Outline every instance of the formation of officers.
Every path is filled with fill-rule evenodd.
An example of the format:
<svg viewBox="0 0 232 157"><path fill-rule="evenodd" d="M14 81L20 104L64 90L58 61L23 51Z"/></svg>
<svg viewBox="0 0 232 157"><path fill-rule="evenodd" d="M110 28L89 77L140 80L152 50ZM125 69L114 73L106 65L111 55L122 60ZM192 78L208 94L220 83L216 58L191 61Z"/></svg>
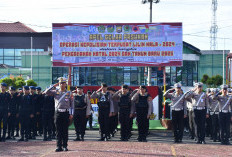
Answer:
<svg viewBox="0 0 232 157"><path fill-rule="evenodd" d="M0 139L3 143L7 139L14 139L14 134L16 130L16 137L19 136L19 123L21 124L20 137L19 141L28 141L28 139L36 139L36 136L43 134L43 141L51 140L56 134L57 147L55 151L68 151L68 128L71 121L74 121L76 136L75 141L84 141L87 119L91 117L91 106L90 99L98 99L98 117L100 136L99 141L107 141L115 135L119 121L121 126L121 141L128 141L131 136L131 132L134 118L136 117L136 121L138 126L138 141L142 142L146 142L149 128L149 119L152 112L152 99L145 86L141 86L137 89L133 91L126 85L122 85L120 90L117 91L103 83L97 91L84 93L83 88L79 86L72 92L67 90L67 80L61 76L58 83L51 86L41 93L41 87L25 86L17 91L14 87L9 87L8 91L6 83L1 83L0 104L0 121L3 121L3 129L0 129ZM213 89L207 90L206 94L203 90L203 83L197 83L194 89L184 93L181 88L181 84L177 83L173 88L164 93L164 97L171 99L172 120L174 135L174 141L178 143L182 142L184 125L183 122L188 114L192 140L196 139L197 143L205 144L205 129L206 119L211 118L212 130L212 138L215 143L218 139L223 144L228 145L230 134L230 121L232 121L232 98L228 94L228 86L223 85L221 90Z"/></svg>
<svg viewBox="0 0 232 157"><path fill-rule="evenodd" d="M189 119L190 135L191 139L195 139L198 144L206 144L205 139L206 134L211 135L211 138L214 142L219 141L223 145L230 145L229 139L230 137L230 124L232 121L232 96L228 92L228 85L222 85L220 90L215 88L207 89L206 92L203 92L203 83L196 83L195 88L185 93L184 94L181 88L181 84L175 84L173 89L168 90L164 93L164 97L171 99L172 102L170 104L172 112L172 119L174 135L174 142L178 143L182 142L183 135L184 125L183 126L184 119L188 114Z"/></svg>

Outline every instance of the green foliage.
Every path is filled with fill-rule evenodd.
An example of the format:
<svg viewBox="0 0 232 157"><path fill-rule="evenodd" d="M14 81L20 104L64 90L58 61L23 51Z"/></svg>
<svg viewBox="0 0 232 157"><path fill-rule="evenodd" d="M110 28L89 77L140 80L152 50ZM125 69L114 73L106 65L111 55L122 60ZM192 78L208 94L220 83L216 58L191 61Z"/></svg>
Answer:
<svg viewBox="0 0 232 157"><path fill-rule="evenodd" d="M4 82L5 83L9 86L7 87L11 86L14 86L16 88L21 88L21 87L26 85L26 84L25 80L21 77L20 76L18 77L14 77L10 78L6 77L6 78L0 80L0 83ZM37 83L33 80L28 80L27 83L28 86L37 86Z"/></svg>
<svg viewBox="0 0 232 157"><path fill-rule="evenodd" d="M212 78L208 78L206 82L206 83L209 87L213 87L212 86L214 83Z"/></svg>
<svg viewBox="0 0 232 157"><path fill-rule="evenodd" d="M27 80L26 85L29 86L37 86L37 83L33 80L29 79L31 80Z"/></svg>
<svg viewBox="0 0 232 157"><path fill-rule="evenodd" d="M215 84L216 86L220 86L223 82L223 77L220 75L216 75L215 78Z"/></svg>
<svg viewBox="0 0 232 157"><path fill-rule="evenodd" d="M15 87L17 88L21 88L21 87L26 85L26 82L23 80L17 80L15 83Z"/></svg>
<svg viewBox="0 0 232 157"><path fill-rule="evenodd" d="M2 79L1 78L0 83L4 83L3 82L7 84L8 88L10 86L12 86L13 82L14 81L10 78L7 77Z"/></svg>
<svg viewBox="0 0 232 157"><path fill-rule="evenodd" d="M207 85L207 87L211 87L215 88L219 86L223 83L223 77L220 75L218 75L210 77L206 74L205 74L201 80L201 82Z"/></svg>
<svg viewBox="0 0 232 157"><path fill-rule="evenodd" d="M201 80L202 83L207 84L207 79L208 81L209 77L207 74L204 74L202 79Z"/></svg>

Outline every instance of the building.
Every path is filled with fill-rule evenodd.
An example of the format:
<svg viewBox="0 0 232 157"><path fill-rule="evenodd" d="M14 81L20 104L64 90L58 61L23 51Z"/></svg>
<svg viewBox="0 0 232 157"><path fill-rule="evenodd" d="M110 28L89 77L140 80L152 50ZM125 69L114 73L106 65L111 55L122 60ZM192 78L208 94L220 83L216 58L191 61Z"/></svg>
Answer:
<svg viewBox="0 0 232 157"><path fill-rule="evenodd" d="M199 64L199 68L201 69L199 72L199 80L201 80L204 74L206 74L210 77L214 76L219 75L223 76L223 63L224 65L224 80L226 80L226 58L229 52L230 52L229 50L225 50L224 53L224 64L223 61L223 50L202 50L201 52Z"/></svg>
<svg viewBox="0 0 232 157"><path fill-rule="evenodd" d="M52 74L51 59L51 49L52 43L51 38L52 34L51 32L47 33L39 33L19 22L14 23L0 23L0 64L3 66L0 70L0 79L6 77L13 76L17 76L21 75L25 79L33 79L37 82L39 86L45 87L51 83ZM30 65L32 61L32 66Z"/></svg>
<svg viewBox="0 0 232 157"><path fill-rule="evenodd" d="M30 28L19 22L14 23L0 23L0 64L2 64L0 75L0 79L11 75L16 76L22 75L26 79L33 78L43 89L53 83L56 83L58 77L68 77L68 67L52 67L52 32L36 32ZM167 85L172 85L177 82L181 82L183 86L193 86L194 82L198 82L206 72L209 76L218 74L222 76L222 51L201 51L194 46L186 42L183 42L183 67L166 67L166 81ZM147 75L148 71L147 67L72 67L72 85L75 86L79 85L90 86L98 86L102 81L112 86L118 86L122 84L127 84L132 86L141 85L147 85ZM153 86L163 86L163 72L160 67L152 67L152 74L151 78Z"/></svg>

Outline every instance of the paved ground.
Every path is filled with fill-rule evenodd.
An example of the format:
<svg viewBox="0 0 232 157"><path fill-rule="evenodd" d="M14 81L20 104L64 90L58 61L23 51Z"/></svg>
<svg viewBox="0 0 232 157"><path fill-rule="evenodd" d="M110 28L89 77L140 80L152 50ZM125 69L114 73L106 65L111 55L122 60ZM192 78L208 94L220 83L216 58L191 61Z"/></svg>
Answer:
<svg viewBox="0 0 232 157"><path fill-rule="evenodd" d="M220 143L214 143L209 140L209 138L206 139L207 144L203 145L195 144L195 141L191 140L186 136L184 137L183 144L174 144L172 140L172 133L169 131L152 131L148 138L148 143L137 142L137 132L134 130L132 138L129 142L123 142L119 141L119 131L116 135L111 141L105 142L98 142L97 140L99 137L98 131L87 131L86 133L85 142L75 142L71 140L75 138L74 131L69 131L70 139L68 144L69 152L60 152L58 153L54 152L55 146L55 140L48 142L43 142L41 136L36 140L32 140L28 142L17 142L12 140L10 141L0 143L0 156L8 157L9 156L21 156L25 157L34 156L40 157L71 156L75 157L80 156L89 157L99 157L108 156L112 157L117 156L129 157L134 156L153 156L166 157L173 156L200 157L198 156L207 157L219 157L217 156L225 157L232 156L232 145L228 146L220 145Z"/></svg>

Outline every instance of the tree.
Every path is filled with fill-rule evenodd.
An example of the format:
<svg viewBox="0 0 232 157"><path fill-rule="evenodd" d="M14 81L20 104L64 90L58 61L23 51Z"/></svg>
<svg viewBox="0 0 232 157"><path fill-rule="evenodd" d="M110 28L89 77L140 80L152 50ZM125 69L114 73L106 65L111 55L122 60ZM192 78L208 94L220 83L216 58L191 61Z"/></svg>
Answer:
<svg viewBox="0 0 232 157"><path fill-rule="evenodd" d="M26 83L27 86L37 86L37 83L33 80L29 79L31 80L27 80Z"/></svg>
<svg viewBox="0 0 232 157"><path fill-rule="evenodd" d="M20 88L26 85L26 82L23 80L17 80L15 83L15 87L18 88Z"/></svg>
<svg viewBox="0 0 232 157"><path fill-rule="evenodd" d="M1 78L0 83L4 83L3 82L7 84L8 88L10 86L12 86L13 82L14 81L10 78L7 77L2 79Z"/></svg>
<svg viewBox="0 0 232 157"><path fill-rule="evenodd" d="M212 78L208 78L206 82L206 83L208 87L212 87L212 86L214 83Z"/></svg>
<svg viewBox="0 0 232 157"><path fill-rule="evenodd" d="M223 77L220 75L216 75L215 78L215 83L214 81L215 86L220 86L223 82Z"/></svg>
<svg viewBox="0 0 232 157"><path fill-rule="evenodd" d="M207 84L207 79L208 81L209 77L207 74L204 74L202 79L201 80L202 83Z"/></svg>

